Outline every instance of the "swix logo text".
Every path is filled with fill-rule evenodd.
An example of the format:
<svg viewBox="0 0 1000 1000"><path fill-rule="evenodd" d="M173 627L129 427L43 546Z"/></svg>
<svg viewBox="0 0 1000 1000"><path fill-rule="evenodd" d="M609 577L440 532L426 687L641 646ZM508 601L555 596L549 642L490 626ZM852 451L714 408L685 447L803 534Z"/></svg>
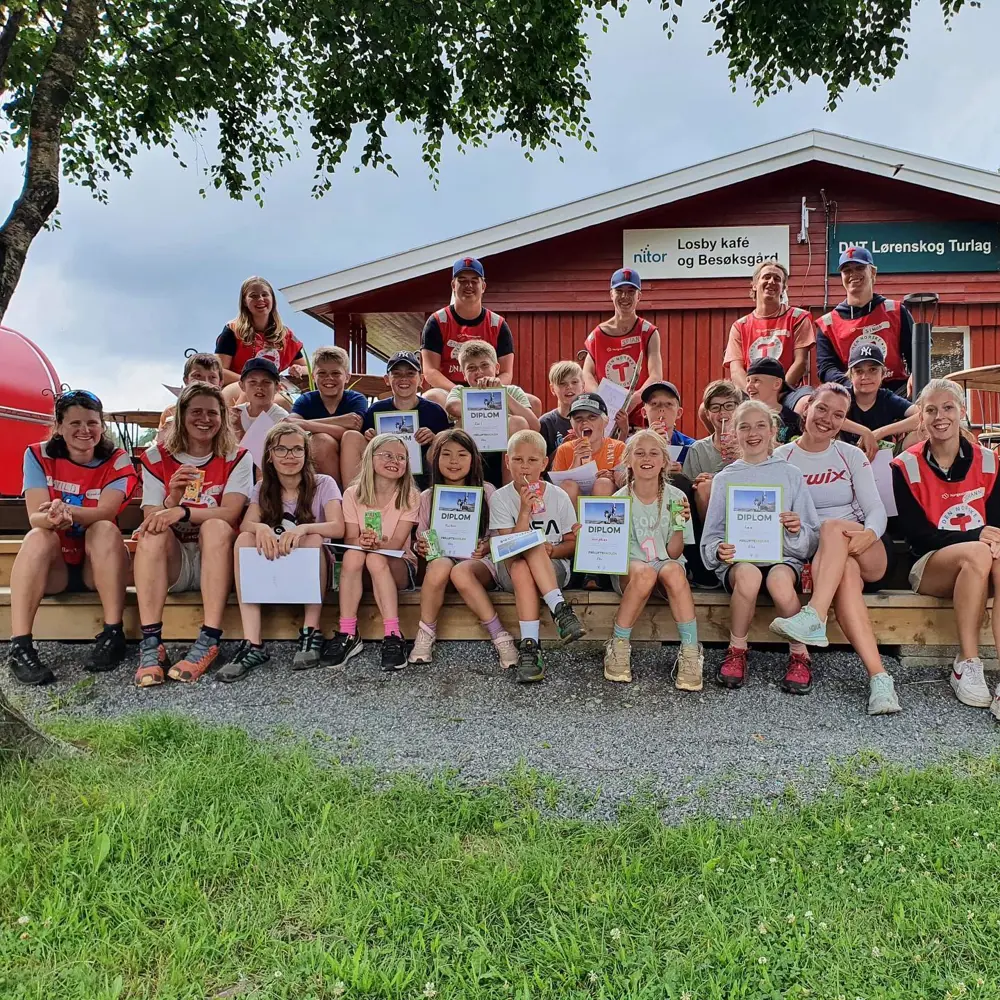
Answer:
<svg viewBox="0 0 1000 1000"><path fill-rule="evenodd" d="M810 486L829 484L846 479L847 471L843 470L838 471L830 469L823 473L810 474L805 477L806 484Z"/></svg>

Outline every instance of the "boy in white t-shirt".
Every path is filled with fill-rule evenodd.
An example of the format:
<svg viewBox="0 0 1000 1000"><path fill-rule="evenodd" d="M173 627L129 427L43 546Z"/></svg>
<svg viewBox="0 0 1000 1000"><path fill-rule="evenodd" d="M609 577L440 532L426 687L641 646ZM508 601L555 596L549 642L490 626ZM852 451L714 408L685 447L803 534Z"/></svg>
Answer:
<svg viewBox="0 0 1000 1000"><path fill-rule="evenodd" d="M513 481L495 492L490 505L490 529L501 535L537 529L546 534L546 543L496 564L498 582L502 589L515 595L520 631L517 679L519 683L541 681L544 677L539 638L539 595L544 600L553 616L562 644L582 638L586 631L565 599L561 588L568 585L577 530L576 513L570 500L560 488L540 480L547 461L545 440L538 431L522 430L510 437L505 460Z"/></svg>
<svg viewBox="0 0 1000 1000"><path fill-rule="evenodd" d="M234 428L240 441L259 415L266 412L274 424L280 422L288 416L288 412L274 402L279 384L279 375L277 367L271 360L261 357L255 357L248 360L242 370L239 384L247 401L236 406L235 410L239 417L239 426Z"/></svg>

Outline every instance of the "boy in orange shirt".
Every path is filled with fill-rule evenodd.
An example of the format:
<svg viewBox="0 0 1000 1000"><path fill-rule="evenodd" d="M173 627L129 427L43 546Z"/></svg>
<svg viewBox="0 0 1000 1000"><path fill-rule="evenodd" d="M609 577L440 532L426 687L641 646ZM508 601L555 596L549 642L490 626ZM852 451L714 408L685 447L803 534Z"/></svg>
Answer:
<svg viewBox="0 0 1000 1000"><path fill-rule="evenodd" d="M599 394L587 392L579 394L570 406L569 417L575 438L560 445L553 456L551 468L555 473L582 467L593 461L597 467L597 478L589 495L596 496L610 496L615 491L614 470L622 461L625 448L624 442L605 437L605 433L608 422L608 407ZM564 480L559 484L575 505L580 493L580 486L576 481Z"/></svg>

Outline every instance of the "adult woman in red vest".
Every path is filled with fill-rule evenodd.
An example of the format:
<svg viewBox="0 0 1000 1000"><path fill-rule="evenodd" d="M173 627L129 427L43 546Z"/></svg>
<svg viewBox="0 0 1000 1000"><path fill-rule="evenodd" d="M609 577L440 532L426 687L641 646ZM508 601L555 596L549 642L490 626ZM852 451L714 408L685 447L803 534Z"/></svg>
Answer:
<svg viewBox="0 0 1000 1000"><path fill-rule="evenodd" d="M789 271L779 262L768 261L757 265L752 275L750 296L756 301L754 310L736 321L732 326L723 361L727 377L742 391L746 391L746 371L754 361L767 357L777 359L785 369L788 385L796 387L808 370L809 353L816 341L814 322L808 310L789 306L787 292Z"/></svg>
<svg viewBox="0 0 1000 1000"><path fill-rule="evenodd" d="M102 633L97 637L85 670L109 671L123 659L126 650L122 619L130 561L116 518L137 486L138 478L128 455L106 435L100 399L83 389L60 394L55 403L55 425L48 441L28 447L24 457L24 495L31 528L20 545L11 573L11 639L7 661L15 680L28 685L46 684L55 679L53 672L39 659L31 634L34 617L44 595L68 591L97 590L102 604L105 624Z"/></svg>
<svg viewBox="0 0 1000 1000"><path fill-rule="evenodd" d="M163 445L152 444L143 455L143 516L133 565L142 634L136 683L142 687L162 684L167 669L172 680L196 682L218 657L222 632L222 618L232 585L234 533L252 488L252 456L237 447L221 391L213 386L194 382L183 389L178 399L176 414ZM204 611L204 624L185 658L171 667L162 640L162 614L167 593L200 589Z"/></svg>
<svg viewBox="0 0 1000 1000"><path fill-rule="evenodd" d="M280 372L286 372L294 380L308 378L303 353L303 345L283 323L276 308L274 291L269 282L257 275L244 280L240 290L239 309L237 316L226 325L216 341L215 352L223 368L223 383L227 403L231 406L243 401L239 383L243 367L250 358L263 357L274 362ZM280 396L275 400L289 410L291 404Z"/></svg>
<svg viewBox="0 0 1000 1000"><path fill-rule="evenodd" d="M486 287L484 267L480 261L472 257L465 257L454 261L451 280L452 303L429 316L421 334L421 356L423 372L428 388L422 395L445 409L448 394L454 387L466 385L457 357L461 344L473 340L482 340L490 344L496 352L500 368L498 376L502 385L512 385L514 366L514 345L511 331L504 317L484 307L483 298ZM541 412L541 401L529 394L530 405L537 417Z"/></svg>
<svg viewBox="0 0 1000 1000"><path fill-rule="evenodd" d="M1000 686L992 699L979 655L979 633L991 584L995 596L1000 590L1000 491L997 487L998 461L996 453L970 441L961 434L966 411L965 396L957 384L944 379L931 379L917 400L921 429L927 438L892 460L893 491L900 521L916 560L908 578L915 593L952 599L960 648L949 678L959 702L976 707L989 707L1000 721ZM993 638L1000 648L1000 615L992 615Z"/></svg>
<svg viewBox="0 0 1000 1000"><path fill-rule="evenodd" d="M850 381L846 372L852 346L856 342L876 344L884 355L886 372L882 387L902 395L906 394L912 358L912 317L901 303L874 293L874 284L877 271L871 254L866 248L850 247L841 254L839 268L846 293L845 300L817 321L817 367L820 383L835 381L850 387Z"/></svg>
<svg viewBox="0 0 1000 1000"><path fill-rule="evenodd" d="M640 404L642 388L647 384L663 380L660 334L655 325L637 315L637 308L641 295L641 277L633 268L621 268L611 276L611 297L615 312L612 318L601 323L589 334L584 343L586 354L583 364L585 390L596 393L603 377L620 386L628 387L634 385L634 392L624 408L629 414ZM639 375L634 377L638 365Z"/></svg>

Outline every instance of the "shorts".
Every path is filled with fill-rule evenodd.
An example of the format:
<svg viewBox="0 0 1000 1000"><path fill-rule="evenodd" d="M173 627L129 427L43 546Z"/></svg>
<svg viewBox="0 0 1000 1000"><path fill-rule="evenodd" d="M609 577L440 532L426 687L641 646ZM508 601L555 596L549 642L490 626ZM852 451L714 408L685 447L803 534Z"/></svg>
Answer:
<svg viewBox="0 0 1000 1000"><path fill-rule="evenodd" d="M571 563L569 559L556 558L551 560L556 578L556 586L560 589L568 587L572 574ZM508 593L513 593L514 589L508 567L508 559L495 565L496 578L499 588Z"/></svg>
<svg viewBox="0 0 1000 1000"><path fill-rule="evenodd" d="M83 577L84 566L83 562L76 564L66 564L67 568L67 585L63 593L78 593L87 592L88 590Z"/></svg>
<svg viewBox="0 0 1000 1000"><path fill-rule="evenodd" d="M168 589L168 593L179 593L200 590L201 555L199 541L178 541L180 552L180 569L177 579Z"/></svg>
<svg viewBox="0 0 1000 1000"><path fill-rule="evenodd" d="M911 568L909 573L908 580L910 586L914 593L919 593L922 578L928 562L933 555L940 550L933 550L918 558Z"/></svg>
<svg viewBox="0 0 1000 1000"><path fill-rule="evenodd" d="M798 590L800 586L800 571L795 566L788 563L778 563L780 564L760 565L758 567L762 574L762 585L764 584L771 570L778 566L787 566L792 569L795 576L794 586ZM733 593L730 581L730 577L735 565L728 566L722 581L723 588L728 595Z"/></svg>
<svg viewBox="0 0 1000 1000"><path fill-rule="evenodd" d="M646 564L653 567L658 575L663 567L672 563L677 563L686 569L686 564L684 560L677 560L669 558L661 560L655 560ZM612 589L618 596L622 596L625 588L624 581L628 578L625 576L612 575L611 580ZM667 597L661 583L657 582L653 592L665 597Z"/></svg>
<svg viewBox="0 0 1000 1000"><path fill-rule="evenodd" d="M893 577L897 562L897 557L893 541L889 534L885 533L879 540L886 552L886 570L880 579L863 585L863 593L869 593L877 592L885 587L887 582Z"/></svg>

